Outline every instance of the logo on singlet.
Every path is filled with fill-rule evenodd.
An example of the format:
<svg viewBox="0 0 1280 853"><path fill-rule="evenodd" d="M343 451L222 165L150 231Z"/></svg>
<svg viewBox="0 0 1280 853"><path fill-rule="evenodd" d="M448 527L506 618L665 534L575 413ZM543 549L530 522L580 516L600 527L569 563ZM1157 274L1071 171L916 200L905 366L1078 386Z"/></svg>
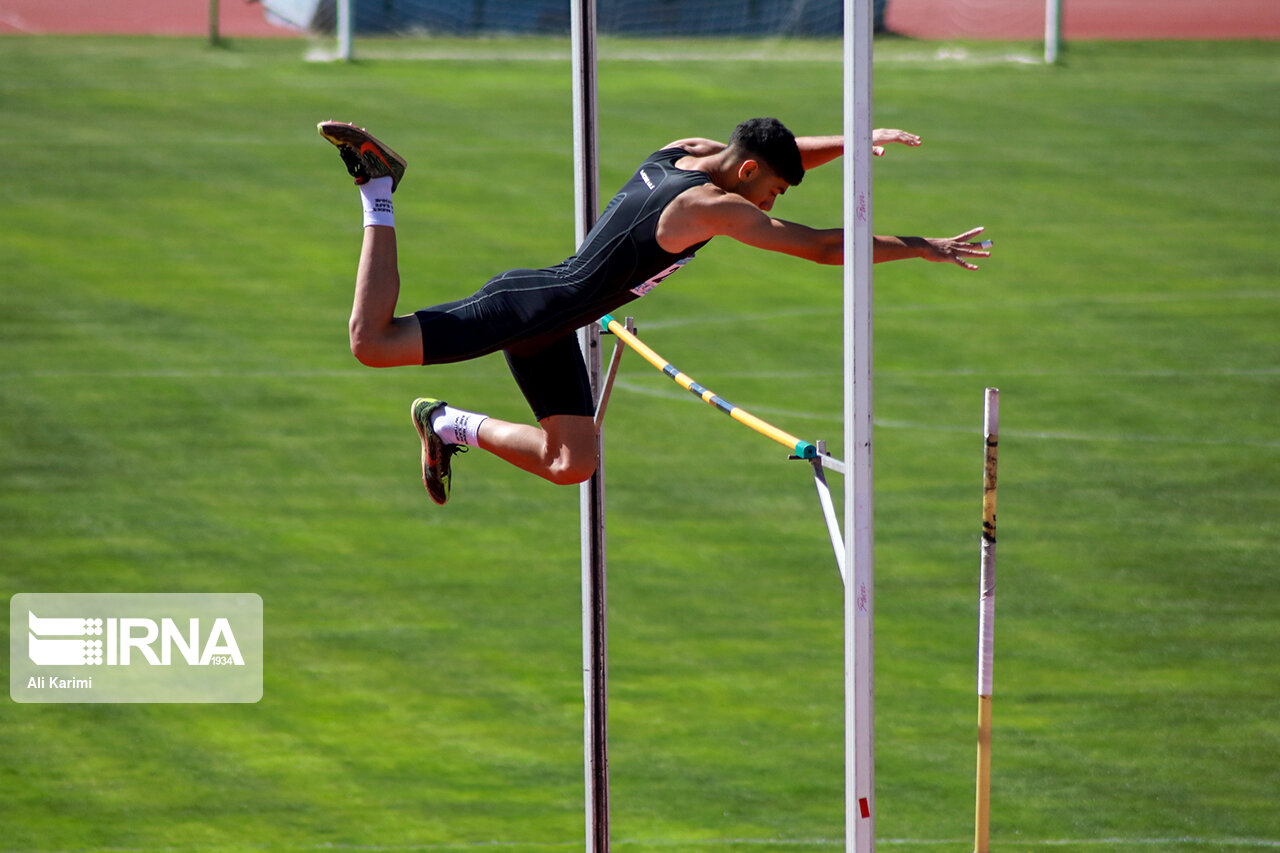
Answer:
<svg viewBox="0 0 1280 853"><path fill-rule="evenodd" d="M670 266L644 282L629 291L637 297L642 297L654 289L667 278L693 259L693 255L682 258Z"/></svg>
<svg viewBox="0 0 1280 853"><path fill-rule="evenodd" d="M655 189L655 185L643 169L640 172L640 177L647 187L651 190Z"/></svg>

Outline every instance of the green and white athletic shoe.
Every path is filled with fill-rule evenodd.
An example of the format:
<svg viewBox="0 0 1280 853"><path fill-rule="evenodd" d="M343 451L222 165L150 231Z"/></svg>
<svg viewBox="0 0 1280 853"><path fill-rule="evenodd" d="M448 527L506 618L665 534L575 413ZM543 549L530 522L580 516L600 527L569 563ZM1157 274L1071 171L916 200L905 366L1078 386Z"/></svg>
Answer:
<svg viewBox="0 0 1280 853"><path fill-rule="evenodd" d="M407 162L389 147L363 129L351 124L331 120L318 123L317 129L323 137L337 147L346 167L358 186L375 178L389 176L393 179L392 192L396 189L407 167Z"/></svg>
<svg viewBox="0 0 1280 853"><path fill-rule="evenodd" d="M432 500L439 505L444 505L449 500L451 485L451 458L455 453L466 452L467 446L445 443L432 428L431 418L436 410L446 405L446 401L429 398L418 398L412 403L411 416L422 443L421 462L423 483Z"/></svg>

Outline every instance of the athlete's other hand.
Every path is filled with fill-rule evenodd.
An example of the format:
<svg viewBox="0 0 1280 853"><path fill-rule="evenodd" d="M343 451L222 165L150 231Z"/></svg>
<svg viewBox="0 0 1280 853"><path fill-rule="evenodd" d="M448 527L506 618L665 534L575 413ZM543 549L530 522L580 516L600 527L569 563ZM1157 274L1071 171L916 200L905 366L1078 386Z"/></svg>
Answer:
<svg viewBox="0 0 1280 853"><path fill-rule="evenodd" d="M873 145L872 152L875 157L884 156L885 150L884 145L890 143L902 144L912 147L916 147L922 144L921 138L914 134L898 129L873 129L872 134L872 141Z"/></svg>
<svg viewBox="0 0 1280 853"><path fill-rule="evenodd" d="M940 263L954 263L969 270L979 269L969 259L990 257L991 253L987 250L992 246L992 241L974 241L970 239L984 232L984 227L978 227L951 238L925 238L927 247L922 256L925 260Z"/></svg>

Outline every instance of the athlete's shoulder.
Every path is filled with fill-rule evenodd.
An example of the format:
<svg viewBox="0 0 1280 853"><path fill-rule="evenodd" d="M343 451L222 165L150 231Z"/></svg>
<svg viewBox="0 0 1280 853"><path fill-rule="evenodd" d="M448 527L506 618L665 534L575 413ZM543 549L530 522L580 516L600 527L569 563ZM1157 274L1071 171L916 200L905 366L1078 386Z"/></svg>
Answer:
<svg viewBox="0 0 1280 853"><path fill-rule="evenodd" d="M694 208L711 206L729 201L732 195L708 180L707 182L691 186L683 190L678 197L681 202L690 208Z"/></svg>
<svg viewBox="0 0 1280 853"><path fill-rule="evenodd" d="M695 138L677 139L663 147L663 151L678 149L691 156L700 157L709 156L720 152L727 146L723 143L705 138Z"/></svg>
<svg viewBox="0 0 1280 853"><path fill-rule="evenodd" d="M685 190L710 182L710 175L705 171L695 168L680 168L679 162L689 156L687 151L678 147L663 149L649 156L640 166L632 180L641 180L649 190L653 191L662 186L668 198Z"/></svg>
<svg viewBox="0 0 1280 853"><path fill-rule="evenodd" d="M708 240L719 235L734 236L766 215L740 195L726 191L709 182L685 189L669 204L659 224L660 241L668 245L684 245Z"/></svg>
<svg viewBox="0 0 1280 853"><path fill-rule="evenodd" d="M683 149L671 147L666 147L654 152L646 157L643 162L646 163L657 163L666 166L670 166L683 157L688 156Z"/></svg>

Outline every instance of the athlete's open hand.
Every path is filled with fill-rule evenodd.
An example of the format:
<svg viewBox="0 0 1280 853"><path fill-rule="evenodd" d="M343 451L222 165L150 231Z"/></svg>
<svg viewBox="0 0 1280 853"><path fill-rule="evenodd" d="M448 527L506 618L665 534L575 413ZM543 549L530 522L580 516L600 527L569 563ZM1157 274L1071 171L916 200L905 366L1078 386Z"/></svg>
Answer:
<svg viewBox="0 0 1280 853"><path fill-rule="evenodd" d="M987 251L993 244L991 240L975 241L971 239L984 231L984 227L978 227L951 238L924 238L927 247L922 256L925 260L941 263L953 263L970 270L979 269L970 259L990 257L991 253Z"/></svg>
<svg viewBox="0 0 1280 853"><path fill-rule="evenodd" d="M884 144L893 143L916 147L922 144L921 138L914 134L898 129L874 129L872 133L873 155L879 157L885 154Z"/></svg>

